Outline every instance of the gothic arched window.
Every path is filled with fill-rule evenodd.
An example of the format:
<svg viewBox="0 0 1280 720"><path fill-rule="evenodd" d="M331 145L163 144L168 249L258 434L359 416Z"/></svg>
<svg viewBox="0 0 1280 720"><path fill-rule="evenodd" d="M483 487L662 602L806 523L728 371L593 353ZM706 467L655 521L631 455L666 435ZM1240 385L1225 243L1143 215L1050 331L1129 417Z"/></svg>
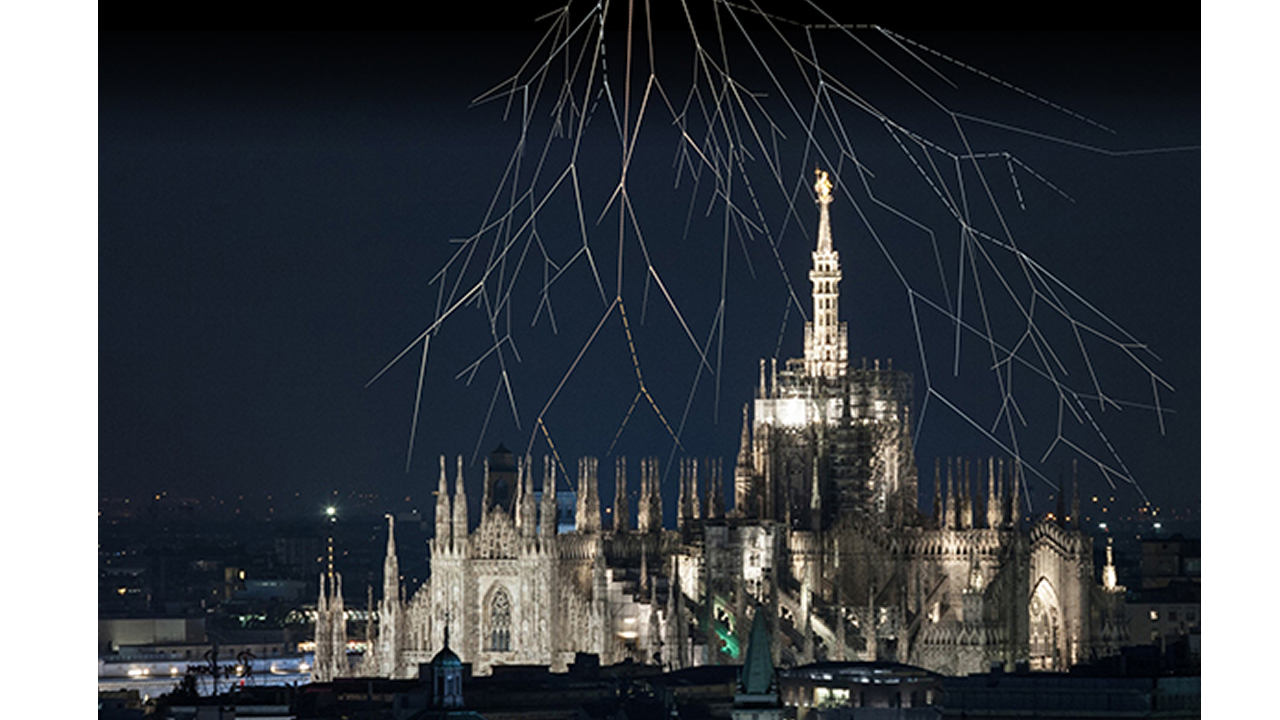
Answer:
<svg viewBox="0 0 1280 720"><path fill-rule="evenodd" d="M498 586L492 594L489 605L489 651L511 651L511 598L504 588Z"/></svg>
<svg viewBox="0 0 1280 720"><path fill-rule="evenodd" d="M1057 596L1048 580L1042 578L1033 593L1029 609L1029 639L1030 665L1032 670L1057 670L1062 667L1061 646L1061 629Z"/></svg>

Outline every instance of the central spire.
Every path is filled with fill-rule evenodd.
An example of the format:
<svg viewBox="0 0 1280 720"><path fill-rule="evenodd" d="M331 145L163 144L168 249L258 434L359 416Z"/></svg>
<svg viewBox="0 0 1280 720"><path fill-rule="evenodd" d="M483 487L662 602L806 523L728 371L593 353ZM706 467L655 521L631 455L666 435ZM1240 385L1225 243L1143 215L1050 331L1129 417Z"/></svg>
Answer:
<svg viewBox="0 0 1280 720"><path fill-rule="evenodd" d="M813 289L814 318L805 326L805 369L810 376L831 378L844 377L847 367L848 355L847 326L839 320L839 284L842 276L839 261L839 255L833 248L828 207L832 200L831 190L833 186L826 171L815 170L817 178L814 187L820 211L817 248L813 254L813 266L809 274Z"/></svg>

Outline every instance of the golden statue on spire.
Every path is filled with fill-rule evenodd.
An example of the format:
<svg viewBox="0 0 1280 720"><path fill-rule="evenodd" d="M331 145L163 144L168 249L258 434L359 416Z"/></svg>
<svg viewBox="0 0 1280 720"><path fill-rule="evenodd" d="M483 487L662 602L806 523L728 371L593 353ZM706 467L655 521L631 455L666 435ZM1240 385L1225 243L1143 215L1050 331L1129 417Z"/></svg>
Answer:
<svg viewBox="0 0 1280 720"><path fill-rule="evenodd" d="M817 177L814 187L819 202L825 205L831 203L831 190L833 186L829 179L827 172L820 169L815 169L815 173Z"/></svg>

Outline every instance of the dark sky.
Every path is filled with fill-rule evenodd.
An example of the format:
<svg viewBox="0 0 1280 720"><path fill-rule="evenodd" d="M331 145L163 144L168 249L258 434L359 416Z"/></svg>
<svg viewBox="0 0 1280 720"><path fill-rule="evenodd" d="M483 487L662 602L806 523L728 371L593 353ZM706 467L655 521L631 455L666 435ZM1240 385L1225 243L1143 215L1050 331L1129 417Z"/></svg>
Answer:
<svg viewBox="0 0 1280 720"><path fill-rule="evenodd" d="M723 457L731 478L743 404L750 400L761 357L802 354L802 318L788 305L784 273L810 313L807 272L817 212L806 195L787 218L788 196L820 163L835 172L840 189L831 215L844 270L842 305L854 357L879 358L915 372L916 409L929 397L917 450L923 487L930 487L934 457L1002 453L946 406L951 402L990 428L998 403L987 347L966 336L953 377L954 327L918 303L918 337L905 286L933 300L956 292L960 241L956 225L885 127L842 97L835 103L838 132L819 125L820 159L748 46L734 41L729 68L781 125L765 142L782 167L783 188L770 178L749 125L735 127L750 152L731 188L733 202L764 217L771 234L730 232L707 171L697 181L673 166L679 146L670 111L653 96L627 179L644 246L629 226L623 230L622 309L605 312L618 289L618 205L603 213L622 164L609 107L625 103L625 35L609 34L604 66L611 95L589 97L592 118L573 168L600 284L580 256L549 292L555 328L540 302L545 264L526 227L491 286L516 280L498 327L512 337L469 378L457 376L494 344L484 309L472 304L449 316L431 341L412 467L405 469L421 346L367 388L366 383L433 321L442 284L429 281L482 225L494 193L506 208L513 188L502 179L519 136L519 107L470 102L517 71L539 36L507 29L483 33L154 35L104 33L99 37L98 194L98 496L293 495L315 503L336 489L428 501L440 453L472 459L500 443L541 456L548 445L534 421L555 394L542 418L559 455L572 468L581 454L601 456L602 480L612 482L612 454L626 454L635 478L640 455L672 456L672 426L690 455ZM1160 389L1165 433L1148 410L1088 407L1093 416L1061 433L1091 454L1115 452L1155 505L1197 505L1200 495L1200 54L1198 33L944 33L893 27L901 36L1010 83L1016 90L925 54L953 86L871 32L814 36L821 63L859 98L945 150L1004 153L964 177L974 225L991 236L1010 235L1029 256L1160 357L1132 351L1176 390ZM1104 392L1149 405L1153 381L1125 353L1089 332L1114 328L1055 287L1086 327L1077 334L1042 302L1032 310L1075 390L1093 392L1082 343ZM1039 464L1058 427L1059 405L1032 371L1014 371L1024 453L1055 481L1077 455L1062 442ZM540 212L536 236L554 263L565 265L584 241L568 179ZM978 273L996 335L1016 343L1019 314L1000 279L1025 289L1025 274L1006 256ZM674 107L684 105L692 66L681 43L666 37L655 47L663 88ZM549 133L550 104L565 74L557 65L539 97L516 192L523 190ZM534 191L541 197L568 165L564 138L553 145ZM628 128L634 125L648 67L636 45ZM646 386L663 419L643 396L618 434L639 387L625 332L629 328ZM460 287L475 283L497 236L484 234ZM984 323L970 274L964 297L966 322ZM843 131L867 175L834 150ZM1085 489L1105 487L1097 469L1081 461ZM790 56L769 58L779 76L799 71ZM942 154L911 147L916 161L942 163ZM689 335L711 349L704 373ZM516 409L502 388L498 353L507 369ZM712 335L724 283L723 337ZM1087 117L1111 131L1074 119L1048 103ZM812 111L810 95L798 94L801 115ZM645 274L645 251L663 285ZM1020 356L1040 362L1031 344Z"/></svg>

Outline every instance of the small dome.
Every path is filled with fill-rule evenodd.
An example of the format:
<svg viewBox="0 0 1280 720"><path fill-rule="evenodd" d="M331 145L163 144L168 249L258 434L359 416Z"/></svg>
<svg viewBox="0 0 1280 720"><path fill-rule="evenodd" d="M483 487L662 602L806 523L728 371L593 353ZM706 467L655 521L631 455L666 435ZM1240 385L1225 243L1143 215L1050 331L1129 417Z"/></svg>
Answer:
<svg viewBox="0 0 1280 720"><path fill-rule="evenodd" d="M446 645L433 658L431 662L432 667L436 668L445 667L462 667L461 659Z"/></svg>

